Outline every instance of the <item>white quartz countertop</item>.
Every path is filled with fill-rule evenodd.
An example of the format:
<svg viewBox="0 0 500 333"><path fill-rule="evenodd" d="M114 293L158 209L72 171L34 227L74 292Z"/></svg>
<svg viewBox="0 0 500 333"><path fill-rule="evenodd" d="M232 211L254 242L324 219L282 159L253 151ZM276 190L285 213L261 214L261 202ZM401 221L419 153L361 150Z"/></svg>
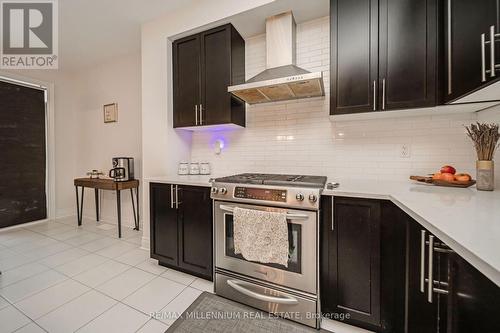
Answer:
<svg viewBox="0 0 500 333"><path fill-rule="evenodd" d="M408 181L385 181L367 180L361 181L329 179L329 182L337 181L341 184L338 188L331 190L325 189L322 194L328 195L390 200L445 243L500 287L500 189L492 192L477 191L475 187L465 189L461 188L440 187ZM175 176L145 178L145 181L150 182L210 187L210 179L218 177L214 175L183 175L173 175Z"/></svg>
<svg viewBox="0 0 500 333"><path fill-rule="evenodd" d="M146 178L143 180L147 182L158 183L185 185L211 187L210 179L217 177L210 175L174 175L172 176L166 176L152 177Z"/></svg>
<svg viewBox="0 0 500 333"><path fill-rule="evenodd" d="M500 286L500 189L492 192L477 191L475 187L467 188L461 188L441 187L405 181L398 182L384 181L338 181L341 186L332 190L324 190L323 195L342 196L390 200L412 217L494 282Z"/></svg>

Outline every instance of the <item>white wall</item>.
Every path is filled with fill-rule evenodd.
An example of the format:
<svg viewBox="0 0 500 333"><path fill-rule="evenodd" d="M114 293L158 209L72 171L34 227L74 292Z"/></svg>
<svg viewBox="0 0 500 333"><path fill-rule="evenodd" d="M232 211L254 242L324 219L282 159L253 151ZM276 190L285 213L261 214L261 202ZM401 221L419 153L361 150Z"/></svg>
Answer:
<svg viewBox="0 0 500 333"><path fill-rule="evenodd" d="M331 123L329 119L329 18L326 17L297 25L297 65L311 71L322 71L325 79L326 97L247 106L247 128L242 130L213 132L197 132L193 134L191 160L211 162L214 174L231 174L241 172L266 172L316 174L326 175L335 179L407 179L409 175L424 175L438 170L443 164L453 164L462 172L475 173L475 157L472 145L466 136L463 126L477 120L477 114L465 114L357 121ZM260 35L246 40L246 77L250 78L265 68L265 35ZM222 154L218 156L213 153L212 144L218 138L224 139L226 146ZM401 144L411 144L411 158L400 158L400 148Z"/></svg>
<svg viewBox="0 0 500 333"><path fill-rule="evenodd" d="M172 129L171 42L168 38L183 32L202 26L265 4L274 0L199 0L192 5L172 12L165 16L142 26L141 54L142 58L142 130L143 178L169 174L176 172L178 159L188 159L190 155L191 134L184 131L177 131ZM143 215L144 226L143 247L149 247L149 212L146 208ZM143 186L143 207L149 207L149 194L148 187Z"/></svg>
<svg viewBox="0 0 500 333"><path fill-rule="evenodd" d="M78 98L74 106L76 113L75 117L76 125L76 167L75 171L78 176L84 177L89 170L96 169L100 170L107 174L112 167L111 157L125 156L134 158L135 166L135 178L142 179L141 160L141 61L140 54L134 53L75 73L75 85L78 90ZM117 223L116 203L116 193L109 191L101 191L101 220L106 222ZM134 221L132 212L131 199L129 191L122 191L122 225L133 226ZM103 104L118 103L118 123L103 123ZM92 190L87 190L84 208L84 216L95 218L94 194Z"/></svg>
<svg viewBox="0 0 500 333"><path fill-rule="evenodd" d="M111 62L101 64L74 72L46 70L12 71L0 73L3 75L21 79L41 81L54 86L54 94L53 98L55 121L55 217L72 216L76 214L75 193L73 178L85 176L87 171L98 169L107 173L111 167L111 158L115 156L130 156L135 158L136 178L142 179L141 160L142 150L141 121L141 60L139 52L115 59ZM101 219L107 222L116 223L116 198L114 192L102 191L101 200ZM130 192L122 192L122 221L124 225L133 226L133 219ZM103 124L103 104L118 102L118 123ZM85 198L84 215L94 218L95 212L93 192L87 189Z"/></svg>

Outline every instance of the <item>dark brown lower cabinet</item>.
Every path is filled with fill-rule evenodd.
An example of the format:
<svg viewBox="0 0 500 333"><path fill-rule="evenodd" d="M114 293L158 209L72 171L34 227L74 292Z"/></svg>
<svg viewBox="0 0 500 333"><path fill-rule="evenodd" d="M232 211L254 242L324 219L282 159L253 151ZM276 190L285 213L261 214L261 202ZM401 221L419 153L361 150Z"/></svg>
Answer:
<svg viewBox="0 0 500 333"><path fill-rule="evenodd" d="M212 202L210 196L210 189L205 187L150 183L150 212L151 244L151 257L157 259L161 265L173 268L193 275L212 280L213 265L212 258L213 247L212 242Z"/></svg>
<svg viewBox="0 0 500 333"><path fill-rule="evenodd" d="M321 306L325 317L379 332L401 332L404 303L404 227L397 225L396 210L388 203L375 200L324 196L322 204L320 241L321 247L320 262Z"/></svg>
<svg viewBox="0 0 500 333"><path fill-rule="evenodd" d="M449 259L450 261L450 273L448 303L448 333L457 333L476 332L489 333L500 332L500 288L462 258L455 254L451 254Z"/></svg>
<svg viewBox="0 0 500 333"><path fill-rule="evenodd" d="M407 226L407 275L408 279L407 292L407 305L406 332L410 333L433 332L446 332L447 313L446 309L447 299L445 292L447 288L446 284L448 280L448 259L449 255L448 250L444 244L437 238L416 222L408 218L406 222ZM428 283L429 276L434 283L431 290ZM431 263L432 271L429 269ZM440 294L438 291L444 291Z"/></svg>
<svg viewBox="0 0 500 333"><path fill-rule="evenodd" d="M500 332L500 288L456 253L438 238L389 201L353 198L322 196L320 224L320 285L322 314L326 317L377 332L412 333L454 333L477 332L487 333Z"/></svg>

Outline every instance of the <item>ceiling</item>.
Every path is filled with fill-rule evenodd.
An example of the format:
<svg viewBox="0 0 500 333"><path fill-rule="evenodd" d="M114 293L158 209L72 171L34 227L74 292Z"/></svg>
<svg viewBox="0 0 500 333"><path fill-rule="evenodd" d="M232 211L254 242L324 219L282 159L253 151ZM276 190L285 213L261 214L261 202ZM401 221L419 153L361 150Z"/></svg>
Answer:
<svg viewBox="0 0 500 333"><path fill-rule="evenodd" d="M292 11L297 24L314 19L327 16L329 15L329 0L276 0L273 2L216 22L180 34L172 37L174 39L184 36L226 23L232 23L243 38L246 38L265 33L265 21L267 17L279 14L288 11Z"/></svg>
<svg viewBox="0 0 500 333"><path fill-rule="evenodd" d="M184 6L189 5L198 0L149 0L145 1L133 0L60 0L59 5L59 68L72 70L77 68L86 67L111 59L116 56L127 54L140 50L141 24Z"/></svg>
<svg viewBox="0 0 500 333"><path fill-rule="evenodd" d="M109 60L114 57L140 51L141 25L156 18L167 14L182 7L195 5L199 0L149 0L145 1L135 0L62 0L59 2L59 68L65 70L74 70L91 66ZM186 35L193 32L205 30L209 27L231 22L244 38L257 35L265 32L265 18L288 10L292 10L297 23L328 15L329 7L329 0L276 0L271 3L191 31L181 34Z"/></svg>

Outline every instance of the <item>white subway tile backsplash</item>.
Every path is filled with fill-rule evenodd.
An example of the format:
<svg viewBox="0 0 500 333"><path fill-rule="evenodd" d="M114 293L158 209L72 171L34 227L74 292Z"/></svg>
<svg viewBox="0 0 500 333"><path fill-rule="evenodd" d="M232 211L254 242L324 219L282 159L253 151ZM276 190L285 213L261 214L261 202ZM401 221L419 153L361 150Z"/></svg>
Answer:
<svg viewBox="0 0 500 333"><path fill-rule="evenodd" d="M247 126L244 130L193 132L191 160L211 162L214 175L226 175L243 172L261 172L319 174L341 179L405 179L412 174L422 175L436 171L444 164L453 164L461 171L474 174L475 164L475 155L472 145L466 136L463 126L477 120L477 114L463 114L386 119L364 120L332 123L329 119L329 18L325 17L297 25L297 65L311 71L322 71L324 76L326 97L247 106ZM246 39L246 75L247 79L265 70L265 34ZM217 139L224 139L225 146L221 155L214 155L213 142ZM409 158L400 158L400 150L402 143L411 145Z"/></svg>

